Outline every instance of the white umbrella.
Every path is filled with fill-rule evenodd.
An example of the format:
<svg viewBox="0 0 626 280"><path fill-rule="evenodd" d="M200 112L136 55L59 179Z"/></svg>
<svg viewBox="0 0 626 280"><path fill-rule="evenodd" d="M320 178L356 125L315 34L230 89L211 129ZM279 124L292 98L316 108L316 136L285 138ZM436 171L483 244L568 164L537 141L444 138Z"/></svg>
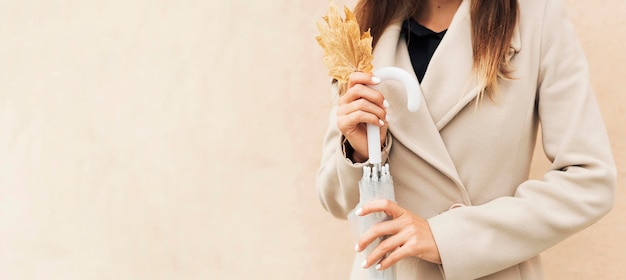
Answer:
<svg viewBox="0 0 626 280"><path fill-rule="evenodd" d="M380 199L387 199L391 201L395 201L394 188L388 164L382 165L381 151L380 146L380 129L377 125L367 124L367 135L369 159L370 166L365 166L363 176L359 183L360 198L359 203L354 210L349 213L348 218L355 227L357 237L366 232L371 226L391 218L381 211L364 216L358 216L353 212L369 201ZM395 67L386 67L375 71L373 74L383 80L393 79L402 83L407 93L407 110L414 112L419 109L421 91L418 81L411 75L403 69ZM383 271L376 270L374 265L368 268L368 280L395 280L395 270L393 266ZM384 238L378 238L357 256L363 259L373 251Z"/></svg>

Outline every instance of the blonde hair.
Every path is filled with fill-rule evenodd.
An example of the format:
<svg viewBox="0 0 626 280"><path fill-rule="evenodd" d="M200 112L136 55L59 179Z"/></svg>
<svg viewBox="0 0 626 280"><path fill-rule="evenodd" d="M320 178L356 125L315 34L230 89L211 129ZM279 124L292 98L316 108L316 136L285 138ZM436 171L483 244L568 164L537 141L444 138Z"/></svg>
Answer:
<svg viewBox="0 0 626 280"><path fill-rule="evenodd" d="M518 18L518 0L472 0L470 10L473 53L473 72L480 87L479 101L486 95L492 100L497 92L498 78L511 79L512 68L508 60L510 49L510 44ZM408 18L418 10L424 0L360 0L355 9L355 14L361 26L363 32L370 29L373 39L373 45L376 46L385 27L394 21Z"/></svg>

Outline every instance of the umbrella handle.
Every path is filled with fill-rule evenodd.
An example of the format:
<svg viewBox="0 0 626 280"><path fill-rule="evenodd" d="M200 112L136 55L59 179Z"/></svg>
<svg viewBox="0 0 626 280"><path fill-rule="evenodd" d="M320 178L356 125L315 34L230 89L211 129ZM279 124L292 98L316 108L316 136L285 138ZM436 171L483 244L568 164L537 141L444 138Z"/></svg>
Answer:
<svg viewBox="0 0 626 280"><path fill-rule="evenodd" d="M407 109L412 112L416 112L420 105L422 92L418 82L415 78L404 69L396 67L384 67L373 72L374 76L378 77L382 80L392 79L401 82L405 89L407 94ZM367 124L367 135L369 159L371 164L381 164L382 158L381 159L380 140L380 127L372 124Z"/></svg>

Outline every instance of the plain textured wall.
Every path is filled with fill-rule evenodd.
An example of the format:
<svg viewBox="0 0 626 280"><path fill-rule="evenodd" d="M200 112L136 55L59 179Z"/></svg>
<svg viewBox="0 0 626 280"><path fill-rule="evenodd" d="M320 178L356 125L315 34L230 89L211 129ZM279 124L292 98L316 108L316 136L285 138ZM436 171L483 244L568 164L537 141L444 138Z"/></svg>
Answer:
<svg viewBox="0 0 626 280"><path fill-rule="evenodd" d="M327 1L284 0L174 1L153 0L107 1L1 1L0 7L0 279L346 279L354 247L346 223L333 218L321 208L313 185L319 160L321 141L333 99L328 90L328 78L321 62L321 49L315 44L315 23L326 13ZM622 186L626 178L626 116L623 73L626 73L624 0L590 1L567 0L570 14L589 59L593 80L611 138L620 175L615 209L597 224L543 254L548 279L617 279L625 274L626 203ZM532 176L539 177L547 163L539 157Z"/></svg>

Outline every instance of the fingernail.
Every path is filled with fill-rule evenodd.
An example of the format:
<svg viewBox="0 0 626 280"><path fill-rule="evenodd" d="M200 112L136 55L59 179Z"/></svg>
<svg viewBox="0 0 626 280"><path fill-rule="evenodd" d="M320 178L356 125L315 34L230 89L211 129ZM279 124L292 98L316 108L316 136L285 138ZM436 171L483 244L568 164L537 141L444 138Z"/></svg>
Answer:
<svg viewBox="0 0 626 280"><path fill-rule="evenodd" d="M389 122L389 115L388 113L385 117L385 121L388 122Z"/></svg>
<svg viewBox="0 0 626 280"><path fill-rule="evenodd" d="M379 123L381 127L382 126L386 123L384 121L379 119Z"/></svg>
<svg viewBox="0 0 626 280"><path fill-rule="evenodd" d="M356 252L359 252L360 251L360 247L358 243L357 243L354 248Z"/></svg>
<svg viewBox="0 0 626 280"><path fill-rule="evenodd" d="M357 216L360 216L363 211L363 209L362 208L358 208L355 213Z"/></svg>
<svg viewBox="0 0 626 280"><path fill-rule="evenodd" d="M361 267L363 268L366 268L367 264L367 260L365 260L361 263Z"/></svg>
<svg viewBox="0 0 626 280"><path fill-rule="evenodd" d="M383 101L383 105L385 108L389 108L390 105L388 101L386 100Z"/></svg>
<svg viewBox="0 0 626 280"><path fill-rule="evenodd" d="M381 270L382 265L381 264L377 264L375 268L377 270Z"/></svg>
<svg viewBox="0 0 626 280"><path fill-rule="evenodd" d="M371 81L375 84L377 84L381 82L381 79L375 76L372 76Z"/></svg>

